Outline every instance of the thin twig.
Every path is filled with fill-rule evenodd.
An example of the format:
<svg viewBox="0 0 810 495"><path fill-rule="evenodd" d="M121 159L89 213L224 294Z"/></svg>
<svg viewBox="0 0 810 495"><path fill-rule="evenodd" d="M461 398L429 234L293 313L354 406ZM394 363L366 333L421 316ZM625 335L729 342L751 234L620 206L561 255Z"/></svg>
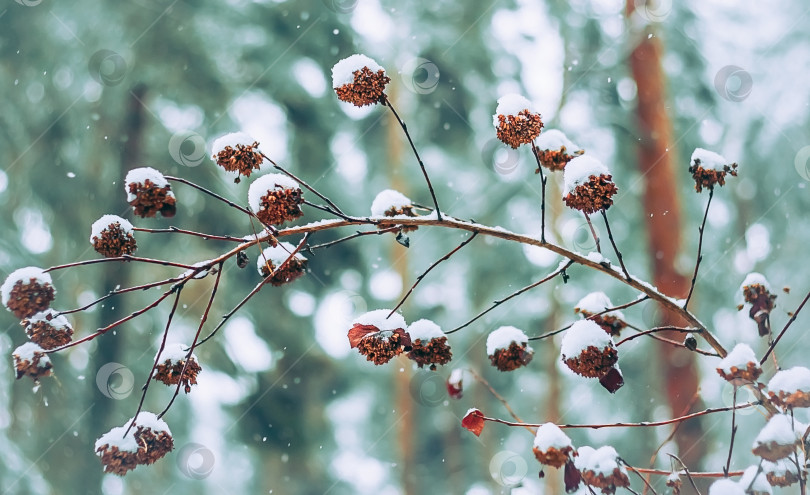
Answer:
<svg viewBox="0 0 810 495"><path fill-rule="evenodd" d="M766 352L760 361L760 365L764 364L771 352L773 352L776 346L791 325L796 319L798 315L810 298L810 293L809 291L798 307L794 312L784 327L780 332L777 337L773 342L768 348Z"/></svg>
<svg viewBox="0 0 810 495"><path fill-rule="evenodd" d="M597 252L601 254L600 240L595 230L588 214L583 211L584 216L588 225L593 238L594 238L596 245Z"/></svg>
<svg viewBox="0 0 810 495"><path fill-rule="evenodd" d="M384 97L383 103L390 109L406 136L410 144L412 150L418 162L428 186L434 205L438 220L440 223L442 220L442 216L434 190L424 164L407 129L406 125L400 117L388 98Z"/></svg>
<svg viewBox="0 0 810 495"><path fill-rule="evenodd" d="M673 454L669 453L667 455L676 460L680 463L682 468L694 490L697 495L702 495L696 484L693 477L701 477L696 474L691 473L683 461L677 456ZM732 476L732 473L721 473L721 477L728 477Z"/></svg>
<svg viewBox="0 0 810 495"><path fill-rule="evenodd" d="M726 464L723 470L726 475L729 471L737 429L736 420L736 409L732 409L731 438L730 442L728 455ZM735 385L733 388L733 406L735 406L736 402L738 387Z"/></svg>
<svg viewBox="0 0 810 495"><path fill-rule="evenodd" d="M697 328L686 328L674 326L664 326L660 327L657 327L634 334L623 339L616 344L617 346L645 335L649 335L655 333L667 331L672 331L684 333L696 333L700 334L704 330Z"/></svg>
<svg viewBox="0 0 810 495"><path fill-rule="evenodd" d="M334 202L311 186L306 182L279 165L274 161L262 153L263 158L273 165L278 170L289 177L314 194L322 200L326 202L333 211L331 212L342 218L347 218L343 212Z"/></svg>
<svg viewBox="0 0 810 495"><path fill-rule="evenodd" d="M541 180L541 242L545 244L545 237L546 195L546 189L547 179L543 171L543 167L540 160L538 148L532 140L532 151L537 163L538 168L537 171L540 174Z"/></svg>
<svg viewBox="0 0 810 495"><path fill-rule="evenodd" d="M695 286L699 268L702 258L702 245L705 227L708 214L714 191L713 187L709 187L709 196L704 215L699 231L699 241L698 250L695 267L688 295L682 307L686 309L693 293Z"/></svg>
<svg viewBox="0 0 810 495"><path fill-rule="evenodd" d="M137 410L132 421L125 432L124 437L128 434L130 430L136 423L137 418L142 409L149 386L153 379L154 373L159 361L160 356L164 350L170 326L174 316L180 299L180 295L182 291L182 286L175 292L175 299L171 310L168 316L166 325L163 334L160 346L155 358L153 365L142 388L142 393Z"/></svg>
<svg viewBox="0 0 810 495"><path fill-rule="evenodd" d="M244 239L237 237L227 235L223 236L210 234L183 229L172 226L165 229L154 229L135 227L132 229L135 231L149 233L178 233L200 237L206 240L218 240L236 242L243 242Z"/></svg>
<svg viewBox="0 0 810 495"><path fill-rule="evenodd" d="M399 302L391 311L386 318L390 318L404 303L416 287L424 278L428 273L441 263L447 260L462 248L468 244L477 236L477 232L473 232L471 236L462 242L456 247L428 267L422 274L418 276L416 280L405 295L402 298Z"/></svg>
<svg viewBox="0 0 810 495"><path fill-rule="evenodd" d="M502 403L511 416L518 422L524 422L513 410L506 399L502 396L491 386L487 380L486 380L472 369L468 367L467 372L468 370L475 380L484 385L493 396ZM526 426L525 428L534 435L535 431L530 427Z"/></svg>
<svg viewBox="0 0 810 495"><path fill-rule="evenodd" d="M726 476L723 472L689 472L687 468L684 465L683 473L696 478L722 478ZM634 468L639 472L645 474L669 476L673 472L671 471L642 468ZM734 471L729 473L729 477L743 476L743 471ZM676 457L671 454L667 454L672 457Z"/></svg>
<svg viewBox="0 0 810 495"><path fill-rule="evenodd" d="M654 495L658 495L656 491L650 484L648 480L640 473L638 469L632 466L627 463L622 459L620 459L622 463L626 467L633 472L644 482L645 486L645 494L647 489L652 490Z"/></svg>
<svg viewBox="0 0 810 495"><path fill-rule="evenodd" d="M253 216L253 213L247 209L220 195L206 188L186 179L179 177L165 176L166 180L179 182L194 188L226 204L231 207L236 209L249 216Z"/></svg>
<svg viewBox="0 0 810 495"><path fill-rule="evenodd" d="M625 276L628 280L631 278L628 271L625 266L622 255L617 246L612 235L606 212L604 209L600 210L604 220L609 239L616 255L617 255L620 265Z"/></svg>
<svg viewBox="0 0 810 495"><path fill-rule="evenodd" d="M604 314L619 310L628 308L632 306L640 303L649 299L646 295L628 303L606 309L598 313L593 314L583 319L591 320ZM565 331L573 326L573 322L557 330L553 331L537 336L529 338L528 340L533 341L541 340L556 335Z"/></svg>
<svg viewBox="0 0 810 495"><path fill-rule="evenodd" d="M106 294L83 306L74 309L61 311L57 313L59 315L70 314L83 311L102 302L107 299L120 294L141 290L145 290L176 282L182 279L184 277L176 277L132 287L122 289L112 290Z"/></svg>
<svg viewBox="0 0 810 495"><path fill-rule="evenodd" d="M49 272L69 268L108 262L138 262L188 269L192 269L196 268L195 266L174 262L163 260L132 256L129 255L116 256L118 257L101 258L70 263L51 267L44 270L45 272Z"/></svg>
<svg viewBox="0 0 810 495"><path fill-rule="evenodd" d="M450 334L460 330L468 326L483 316L503 303L513 298L554 278L573 264L573 261L569 261L565 265L560 267L556 270L546 277L538 281L528 285L509 295L504 298L494 301L492 305L464 324L444 333Z"/></svg>
<svg viewBox="0 0 810 495"><path fill-rule="evenodd" d="M652 455L649 462L650 467L653 468L659 452L664 446L674 438L677 432L684 423L679 421L672 429L667 437L661 442ZM689 403L682 409L681 415L687 414L699 399L700 395L698 390L693 396ZM647 494L647 488L644 488L643 495ZM647 481L649 481L651 475L647 475Z"/></svg>
<svg viewBox="0 0 810 495"><path fill-rule="evenodd" d="M192 355L198 341L201 332L208 318L209 313L215 299L223 269L223 263L220 263L216 278L208 302L204 311L194 338L190 347L187 352L182 369L179 376L177 385L171 399L164 410L158 415L158 419L162 418L169 410L179 393L180 388L183 384L186 371Z"/></svg>
<svg viewBox="0 0 810 495"><path fill-rule="evenodd" d="M390 227L371 231L358 231L354 234L331 241L308 247L306 251L312 251L316 249L331 247L336 244L360 237L374 235L380 235L401 230L399 226Z"/></svg>

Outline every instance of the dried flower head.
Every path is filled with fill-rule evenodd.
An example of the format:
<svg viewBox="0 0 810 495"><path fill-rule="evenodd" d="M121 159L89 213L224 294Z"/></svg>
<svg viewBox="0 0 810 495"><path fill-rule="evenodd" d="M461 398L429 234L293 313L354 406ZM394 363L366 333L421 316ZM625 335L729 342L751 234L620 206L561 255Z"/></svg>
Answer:
<svg viewBox="0 0 810 495"><path fill-rule="evenodd" d="M407 331L412 342L412 348L408 354L408 358L416 362L419 368L429 364L430 370L436 370L437 365L444 365L450 362L452 358L452 352L447 342L447 338L438 325L431 321L426 319L421 319L409 325Z"/></svg>
<svg viewBox="0 0 810 495"><path fill-rule="evenodd" d="M550 129L542 132L536 142L536 149L537 157L541 164L552 171L563 170L567 163L574 158L583 154L584 150L581 149L567 138L563 132L555 129ZM536 173L540 172L539 167Z"/></svg>
<svg viewBox="0 0 810 495"><path fill-rule="evenodd" d="M176 212L176 199L167 180L159 171L149 167L143 167L130 170L127 174L125 180L125 190L127 194L127 201L133 206L135 214L144 218L153 217L159 212L163 216L169 218L174 216Z"/></svg>
<svg viewBox="0 0 810 495"><path fill-rule="evenodd" d="M741 343L736 345L732 351L728 353L726 357L722 359L717 368L717 372L726 380L738 386L749 383L754 383L762 373L759 363L753 350L746 344Z"/></svg>
<svg viewBox="0 0 810 495"><path fill-rule="evenodd" d="M599 325L589 320L578 320L566 332L562 340L561 347L562 361L573 371L582 376L592 378L603 378L614 366L618 360L617 352L612 339Z"/></svg>
<svg viewBox="0 0 810 495"><path fill-rule="evenodd" d="M19 379L25 376L29 376L35 380L51 375L52 364L49 358L41 347L35 343L28 342L16 348L12 353L12 357L16 371L16 378Z"/></svg>
<svg viewBox="0 0 810 495"><path fill-rule="evenodd" d="M793 458L789 457L774 462L763 460L761 464L764 473L768 482L771 486L786 487L796 483L800 481L799 472ZM799 465L803 467L805 463L804 453L800 452L798 454Z"/></svg>
<svg viewBox="0 0 810 495"><path fill-rule="evenodd" d="M104 215L92 224L91 229L90 242L98 253L106 257L116 257L124 255L129 255L135 252L136 248L136 241L133 235L133 225L127 220L115 215Z"/></svg>
<svg viewBox="0 0 810 495"><path fill-rule="evenodd" d="M810 369L799 366L788 369L778 371L768 383L768 395L771 401L778 406L789 409L810 407Z"/></svg>
<svg viewBox="0 0 810 495"><path fill-rule="evenodd" d="M573 445L570 439L558 426L553 423L547 423L540 426L537 431L533 444L533 452L538 461L542 464L558 468L560 468L573 457L574 449Z"/></svg>
<svg viewBox="0 0 810 495"><path fill-rule="evenodd" d="M186 364L186 359L187 353L186 348L183 344L175 343L166 345L161 354L160 352L160 359L154 371L153 376L155 380L160 381L167 385L177 385L179 382L183 387L185 393L189 393L192 385L197 384L197 376L202 370L197 358L193 353ZM185 373L183 370L185 366Z"/></svg>
<svg viewBox="0 0 810 495"><path fill-rule="evenodd" d="M534 351L528 344L528 338L524 332L512 326L502 326L490 333L486 341L487 353L490 360L491 364L501 371L511 371L529 364L532 360Z"/></svg>
<svg viewBox="0 0 810 495"><path fill-rule="evenodd" d="M9 274L0 288L0 293L3 305L18 318L22 319L33 315L38 312L48 309L55 296L56 292L50 275L40 268L31 266L18 269Z"/></svg>
<svg viewBox="0 0 810 495"><path fill-rule="evenodd" d="M575 466L580 470L583 482L587 485L601 489L603 494L614 494L617 487L628 487L630 484L626 469L621 465L618 454L613 447L605 446L596 449L589 447L582 447L578 449L578 455L575 460Z"/></svg>
<svg viewBox="0 0 810 495"><path fill-rule="evenodd" d="M728 162L725 158L718 154L701 148L696 148L691 157L691 163L689 171L692 175L696 183L695 188L699 194L703 188L713 189L715 185L724 186L726 175L737 176L737 164Z"/></svg>
<svg viewBox="0 0 810 495"><path fill-rule="evenodd" d="M221 167L230 172L236 172L237 176L233 182L239 183L241 174L248 178L254 170L259 170L264 160L262 154L258 149L259 143L246 133L240 132L226 134L214 140L212 147L212 159Z"/></svg>
<svg viewBox="0 0 810 495"><path fill-rule="evenodd" d="M665 485L673 490L673 495L680 495L681 492L682 482L680 475L677 471L674 471L668 475L666 480Z"/></svg>
<svg viewBox="0 0 810 495"><path fill-rule="evenodd" d="M377 365L385 364L394 357L404 352L410 351L412 347L411 339L406 330L407 326L403 317L399 313L394 313L389 316L390 310L381 309L366 313L355 319L348 333L348 337L351 348L357 348L361 355L365 355L367 360Z"/></svg>
<svg viewBox="0 0 810 495"><path fill-rule="evenodd" d="M743 294L744 301L750 304L749 317L757 323L760 336L764 336L770 334L770 325L769 316L775 305L776 294L772 293L769 285L765 277L761 273L752 272L746 276L740 288Z"/></svg>
<svg viewBox="0 0 810 495"><path fill-rule="evenodd" d="M536 112L532 103L521 95L513 94L507 94L498 99L498 104L493 119L493 123L498 139L513 148L517 148L522 144L530 143L539 136L544 125L540 114Z"/></svg>
<svg viewBox="0 0 810 495"><path fill-rule="evenodd" d="M401 216L414 217L419 216L413 211L414 207L411 200L401 193L395 190L390 189L386 189L377 194L371 206L371 215L374 217L392 217ZM401 230L404 232L408 232L417 230L418 226L403 226ZM379 223L378 228L383 229L391 226L392 224Z"/></svg>
<svg viewBox="0 0 810 495"><path fill-rule="evenodd" d="M67 319L52 309L47 309L22 320L21 324L31 341L43 348L48 350L63 346L71 341L73 329Z"/></svg>
<svg viewBox="0 0 810 495"><path fill-rule="evenodd" d="M291 257L290 256L296 248L292 244L285 242L281 242L274 246L269 247L263 250L261 255L257 258L257 269L260 275L264 277L272 276L270 283L274 286L280 286L293 281L304 274L307 260L304 256L298 253Z"/></svg>
<svg viewBox="0 0 810 495"><path fill-rule="evenodd" d="M790 416L783 414L776 414L770 418L768 422L762 429L757 436L752 447L752 452L756 455L766 460L774 462L793 455L796 450L796 447L800 445L802 437L807 426L800 423Z"/></svg>
<svg viewBox="0 0 810 495"><path fill-rule="evenodd" d="M141 412L122 426L114 428L97 439L95 443L95 452L99 456L104 467L104 471L122 476L139 465L148 465L153 463L164 456L174 448L173 439L166 423L150 412Z"/></svg>
<svg viewBox="0 0 810 495"><path fill-rule="evenodd" d="M607 167L598 160L587 155L582 155L572 159L564 169L564 187L563 198L567 206L590 214L602 210L607 210L613 203L612 197L617 194L618 190Z"/></svg>
<svg viewBox="0 0 810 495"><path fill-rule="evenodd" d="M383 68L372 59L362 54L356 54L339 61L332 67L332 75L333 87L339 99L359 107L379 103L385 100L385 87L390 81Z"/></svg>
<svg viewBox="0 0 810 495"><path fill-rule="evenodd" d="M248 192L248 199L250 207L260 221L267 225L280 225L287 221L295 220L303 215L300 205L304 202L303 194L297 182L284 174L267 174L255 180L251 185Z"/></svg>
<svg viewBox="0 0 810 495"><path fill-rule="evenodd" d="M613 336L618 336L627 325L624 319L624 315L620 310L615 310L605 313L604 312L614 306L605 293L597 291L588 294L577 303L574 309L576 313L580 313L583 317L597 323L604 331Z"/></svg>

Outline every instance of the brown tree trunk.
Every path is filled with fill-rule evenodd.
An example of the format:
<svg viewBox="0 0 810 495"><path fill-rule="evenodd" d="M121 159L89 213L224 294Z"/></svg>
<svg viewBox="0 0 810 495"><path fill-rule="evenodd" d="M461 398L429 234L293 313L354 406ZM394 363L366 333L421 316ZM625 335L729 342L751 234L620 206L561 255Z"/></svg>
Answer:
<svg viewBox="0 0 810 495"><path fill-rule="evenodd" d="M637 121L640 138L638 166L645 179L643 202L650 253L652 257L654 283L663 293L680 298L685 297L689 289L690 278L676 270L675 261L681 247L681 211L676 186L675 165L676 161L671 124L666 105L666 81L661 67L662 47L658 37L648 35L654 32L648 25L646 32L635 33L634 43L629 62L637 88ZM681 412L687 407L698 387L698 376L692 352L672 346L658 346L668 401L672 411ZM696 468L705 452L699 439L704 435L699 421L683 424L676 438L680 456L690 468ZM685 323L668 313L661 313L659 324L681 325ZM629 19L633 14L636 1L627 0L626 12ZM669 335L675 339L683 339L682 335Z"/></svg>

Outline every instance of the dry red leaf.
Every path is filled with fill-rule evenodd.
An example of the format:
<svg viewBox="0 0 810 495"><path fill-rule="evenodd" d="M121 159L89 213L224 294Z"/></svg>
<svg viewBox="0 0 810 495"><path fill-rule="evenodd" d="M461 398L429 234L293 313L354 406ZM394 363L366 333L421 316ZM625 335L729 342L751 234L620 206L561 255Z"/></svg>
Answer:
<svg viewBox="0 0 810 495"><path fill-rule="evenodd" d="M479 437L484 427L485 422L483 413L477 409L470 409L467 413L462 420L462 426L473 433Z"/></svg>
<svg viewBox="0 0 810 495"><path fill-rule="evenodd" d="M463 375L459 370L455 370L448 378L446 382L446 386L448 394L452 399L458 399L462 398L463 394Z"/></svg>

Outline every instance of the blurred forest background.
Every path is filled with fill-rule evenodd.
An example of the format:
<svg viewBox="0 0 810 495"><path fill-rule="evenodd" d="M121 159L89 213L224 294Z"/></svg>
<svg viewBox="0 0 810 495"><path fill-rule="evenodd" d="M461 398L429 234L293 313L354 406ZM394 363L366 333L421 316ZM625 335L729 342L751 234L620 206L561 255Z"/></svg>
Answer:
<svg viewBox="0 0 810 495"><path fill-rule="evenodd" d="M780 293L773 325L779 329L808 288L806 211L810 136L810 11L803 0L740 4L731 0L662 2L651 6L621 0L418 2L378 0L62 2L19 0L0 6L0 165L0 276L26 265L46 266L95 257L87 240L92 222L106 212L132 218L121 186L125 171L140 165L183 176L244 204L250 180L236 184L208 159L206 143L226 132L242 130L255 136L266 153L324 192L351 214L366 214L377 191L395 186L423 205L431 203L421 176L391 113L380 107L359 110L338 102L331 88L330 67L352 53L366 53L386 68L393 80L388 90L421 150L444 210L455 216L538 235L540 186L529 151L509 152L496 142L491 119L497 97L507 92L523 93L537 104L548 128L558 128L611 168L620 191L610 212L614 233L631 271L677 293L693 268L699 223L707 195L696 195L687 170L690 153L700 145L740 163L740 174L715 194L694 309L729 349L741 341L763 350L753 322L736 309L739 283L750 270L762 271L776 287L793 286L791 294ZM535 336L574 320L574 303L591 290L603 290L619 305L637 296L615 281L575 266L568 284L556 281L502 306L451 339L455 362L434 373L416 370L404 357L378 369L348 348L346 330L355 314L392 305L429 264L464 239L459 232L423 228L411 234L410 250L384 235L341 244L310 257L311 274L286 287L265 289L210 343L196 351L204 368L193 393L179 399L166 417L178 448L152 467L141 467L124 478L104 474L92 447L96 437L132 417L167 315L168 304L109 334L54 357L56 375L34 390L30 379L15 381L8 356L26 337L11 313L0 314L0 460L0 491L5 494L267 493L282 494L560 493L562 481L551 472L541 481L526 430L489 425L480 439L460 428L460 418L470 406L506 418L502 405L468 377L464 398L451 402L442 387L451 369L464 366L483 374L526 421L599 422L657 420L679 415L700 387L702 406L731 405L731 388L715 375L713 357L698 361L639 338L620 355L626 384L615 396L559 367L559 341L542 341L529 368L498 374L485 357L484 337L497 326L510 323ZM423 281L403 310L407 321L430 317L447 330L461 324L497 298L540 278L557 265L556 255L479 238ZM57 309L72 308L110 291L174 273L165 267L103 264L56 273ZM177 217L134 221L138 227L178 226L217 234L246 235L252 227L243 216L179 184ZM681 446L669 441L663 452L679 452L697 469L720 470L727 454L729 416L716 415L683 426ZM630 464L646 467L669 428L570 431L576 445L613 445ZM209 258L226 246L192 237L139 234L139 255L192 262ZM594 250L582 217L561 207L557 174L550 179L551 230L558 243L583 252ZM80 336L151 301L153 294L131 294L70 319ZM233 307L259 280L255 270L228 265L213 312L215 319ZM211 284L207 280L187 287L172 340L190 341ZM806 365L805 314L779 347L783 366ZM738 436L732 470L754 462L748 446L765 420L752 412ZM648 304L626 310L630 322L650 327L667 317ZM153 386L145 407L162 410L170 390ZM300 223L323 218L310 208ZM318 243L338 237L331 231L313 238ZM669 470L670 462L662 452L656 466Z"/></svg>

